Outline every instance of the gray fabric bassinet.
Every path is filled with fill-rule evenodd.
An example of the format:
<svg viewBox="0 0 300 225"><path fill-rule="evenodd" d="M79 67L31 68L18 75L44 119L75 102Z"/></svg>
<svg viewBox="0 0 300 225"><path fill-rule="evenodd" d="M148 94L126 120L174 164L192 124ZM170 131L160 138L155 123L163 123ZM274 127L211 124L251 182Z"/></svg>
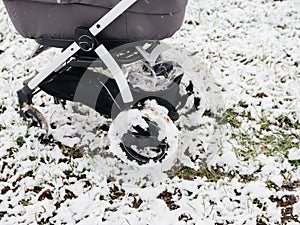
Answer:
<svg viewBox="0 0 300 225"><path fill-rule="evenodd" d="M3 0L13 24L19 33L26 38L43 39L74 40L74 29L80 26L89 27L116 5L121 0ZM187 0L140 0L130 8L102 32L97 36L102 40L128 40L132 41L141 40L160 40L172 36L181 26L184 16Z"/></svg>

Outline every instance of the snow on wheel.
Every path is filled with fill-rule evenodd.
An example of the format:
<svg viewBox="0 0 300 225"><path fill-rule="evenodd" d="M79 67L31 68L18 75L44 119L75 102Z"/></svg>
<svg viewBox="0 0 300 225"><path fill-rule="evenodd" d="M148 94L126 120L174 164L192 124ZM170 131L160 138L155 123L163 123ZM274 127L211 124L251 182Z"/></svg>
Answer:
<svg viewBox="0 0 300 225"><path fill-rule="evenodd" d="M173 122L168 116L165 108L156 104L154 100L150 101L147 101L145 105L142 109L132 109L121 112L115 119L111 125L109 132L110 146L110 150L122 160L122 161L132 165L146 166L157 165L157 163L163 163L166 170L167 166L167 162L171 163L170 167L178 156L178 148L180 137L179 131Z"/></svg>

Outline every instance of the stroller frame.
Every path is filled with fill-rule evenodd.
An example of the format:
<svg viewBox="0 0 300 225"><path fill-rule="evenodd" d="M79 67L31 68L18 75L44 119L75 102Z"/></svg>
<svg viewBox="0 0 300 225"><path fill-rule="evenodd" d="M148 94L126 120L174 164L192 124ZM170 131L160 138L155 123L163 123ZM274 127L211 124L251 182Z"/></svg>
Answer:
<svg viewBox="0 0 300 225"><path fill-rule="evenodd" d="M51 95L55 98L56 103L67 100L80 102L94 109L98 112L103 115L109 116L114 119L122 111L133 109L137 109L142 110L146 101L154 99L158 105L165 107L168 112L162 116L169 123L176 121L179 117L177 110L183 107L189 98L194 92L191 82L186 88L186 92L180 93L180 84L184 74L181 70L173 76L170 84L165 89L150 90L152 91L135 88L127 78L126 74L122 70L122 66L142 60L148 66L152 68L154 72L166 78L173 69L178 67L181 68L178 64L171 61L167 61L159 64L162 54L171 47L158 40L154 41L139 41L128 48L119 43L115 45L111 46L104 41L102 43L96 36L113 22L139 0L122 0L110 10L89 28L79 27L75 28L75 40L58 54L51 63L50 63L38 74L24 82L24 86L17 92L19 103L21 116L25 119L31 119L31 124L45 128L48 134L48 125L41 113L32 106L32 98L40 89ZM145 164L152 160L155 162L161 162L165 157L170 146L163 140L158 140L160 125L143 117L145 121L149 126L148 131L138 126L134 127L137 132L129 131L123 138L124 143L119 143L122 149L130 160L134 160L139 164ZM109 71L113 78L109 78L105 75L92 73L77 76L77 72L81 73L83 68L87 69L94 66L93 63ZM155 148L160 154L155 157L143 156L131 147L136 140L141 148ZM76 81L80 80L79 84L75 89L70 82L68 91L64 89L62 82L73 76ZM78 96L74 93L74 89L86 92L87 88L94 96ZM48 47L47 41L45 46L36 49L34 56L39 54ZM129 56L125 59L121 56L124 50L129 52ZM96 87L88 84L96 82L101 84L103 88ZM200 101L195 98L195 103L194 108L197 109ZM100 80L104 77L106 80ZM163 66L158 68L157 65ZM56 93L62 94L57 96ZM121 49L119 53L119 45ZM72 75L75 74L76 78Z"/></svg>
<svg viewBox="0 0 300 225"><path fill-rule="evenodd" d="M98 43L96 36L129 8L139 0L122 0L102 17L93 25L89 29L79 28L77 34L75 31L75 41L58 55L54 59L51 63L47 66L37 75L26 81L24 87L18 91L18 95L20 106L21 108L24 104L32 104L32 97L35 90L42 82L54 72L57 72L73 56L79 51L90 52L94 51L112 74L118 86L122 99L124 103L130 103L133 101L133 97L125 76L120 67L104 45ZM158 58L160 54L169 48L168 46L162 43L158 43L152 50L150 54L141 48L137 47L138 52L151 64L153 62Z"/></svg>

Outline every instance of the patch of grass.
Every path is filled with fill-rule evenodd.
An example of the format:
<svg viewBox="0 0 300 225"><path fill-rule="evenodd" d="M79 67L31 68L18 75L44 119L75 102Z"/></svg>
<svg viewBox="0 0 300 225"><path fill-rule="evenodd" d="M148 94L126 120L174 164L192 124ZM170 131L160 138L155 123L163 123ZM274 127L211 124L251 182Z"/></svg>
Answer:
<svg viewBox="0 0 300 225"><path fill-rule="evenodd" d="M298 201L296 196L292 195L285 195L281 197L270 196L270 198L269 199L277 204L278 205L276 206L281 208L281 224L286 224L293 221L293 222L300 223L298 216L293 214L293 205Z"/></svg>
<svg viewBox="0 0 300 225"><path fill-rule="evenodd" d="M24 191L26 192L24 193L33 192L37 194L43 189L43 188L39 186L35 186L32 188L28 188Z"/></svg>
<svg viewBox="0 0 300 225"><path fill-rule="evenodd" d="M276 190L277 191L281 190L280 189L275 183L270 180L267 180L266 183L267 188Z"/></svg>
<svg viewBox="0 0 300 225"><path fill-rule="evenodd" d="M0 222L1 220L7 213L6 211L0 211Z"/></svg>
<svg viewBox="0 0 300 225"><path fill-rule="evenodd" d="M60 143L59 146L62 151L63 155L67 157L75 159L78 158L82 158L83 156L83 152L78 149L73 147L69 147L64 145Z"/></svg>
<svg viewBox="0 0 300 225"><path fill-rule="evenodd" d="M192 25L196 25L197 26L201 24L197 21L192 20L188 20L184 22L186 23L184 24Z"/></svg>
<svg viewBox="0 0 300 225"><path fill-rule="evenodd" d="M264 217L265 216L257 216L256 223L258 225L268 225L269 223L269 219Z"/></svg>
<svg viewBox="0 0 300 225"><path fill-rule="evenodd" d="M28 200L24 199L23 199L19 201L19 204L22 204L24 206L28 206L33 204Z"/></svg>
<svg viewBox="0 0 300 225"><path fill-rule="evenodd" d="M201 175L199 171L197 171L192 168L185 166L182 167L172 175L172 177L176 177L176 176L182 179L188 180L192 180Z"/></svg>
<svg viewBox="0 0 300 225"><path fill-rule="evenodd" d="M2 43L4 39L4 36L2 32L0 32L0 43ZM1 50L0 53L1 55Z"/></svg>
<svg viewBox="0 0 300 225"><path fill-rule="evenodd" d="M53 197L50 189L46 189L48 190L43 191L43 194L42 192L38 198L38 201L43 201L45 199L53 200Z"/></svg>
<svg viewBox="0 0 300 225"><path fill-rule="evenodd" d="M12 189L8 186L6 186L1 190L0 194L1 192L1 195L7 194L6 193L10 190Z"/></svg>
<svg viewBox="0 0 300 225"><path fill-rule="evenodd" d="M234 112L234 110L232 109L227 109L224 114L222 119L218 122L221 124L229 123L232 127L236 128L240 128L242 123L237 119L238 113Z"/></svg>
<svg viewBox="0 0 300 225"><path fill-rule="evenodd" d="M297 167L299 167L300 165L300 160L289 160L289 162L292 166Z"/></svg>
<svg viewBox="0 0 300 225"><path fill-rule="evenodd" d="M285 128L283 129L288 130L292 128L296 129L300 129L300 125L299 121L295 122L294 122L290 119L288 115L281 115L277 117L276 120L277 125L281 128Z"/></svg>
<svg viewBox="0 0 300 225"><path fill-rule="evenodd" d="M25 138L21 136L19 137L15 140L18 146L21 147L26 143L24 139Z"/></svg>
<svg viewBox="0 0 300 225"><path fill-rule="evenodd" d="M270 131L270 128L271 124L268 120L267 117L263 116L259 122L258 124L260 124L262 130Z"/></svg>
<svg viewBox="0 0 300 225"><path fill-rule="evenodd" d="M295 138L291 136L281 132L276 132L278 133L275 133L271 136L266 136L261 139L261 141L266 147L264 151L264 153L268 156L272 156L279 153L281 155L284 157L288 157L289 150L295 147L298 148L300 147L300 143L295 143Z"/></svg>
<svg viewBox="0 0 300 225"><path fill-rule="evenodd" d="M167 191L166 189L165 191L164 191L157 196L157 198L162 200L166 203L167 207L171 210L175 210L179 208L180 208L176 203L175 205L175 201L171 198L173 198L173 194L172 193Z"/></svg>
<svg viewBox="0 0 300 225"><path fill-rule="evenodd" d="M262 153L268 156L272 156L276 155L287 158L289 150L295 147L298 148L300 147L300 142L295 142L295 137L288 135L283 132L275 132L271 135L260 137L260 141L254 141L252 137L246 133L242 133L238 135L233 135L233 137L238 143L242 147L234 149L237 156L242 157L246 159L252 158ZM296 166L299 165L299 162L295 161L290 163Z"/></svg>
<svg viewBox="0 0 300 225"><path fill-rule="evenodd" d="M4 66L1 70L2 74L4 72L7 72L9 70L5 67Z"/></svg>
<svg viewBox="0 0 300 225"><path fill-rule="evenodd" d="M283 30L287 29L288 26L285 24L281 25L277 25L276 27Z"/></svg>
<svg viewBox="0 0 300 225"><path fill-rule="evenodd" d="M81 173L76 173L72 170L64 170L63 172L65 175L67 179L72 178L72 177L77 179L78 181L81 180L86 179L86 174L82 173L85 171L79 172Z"/></svg>
<svg viewBox="0 0 300 225"><path fill-rule="evenodd" d="M78 197L71 191L67 189L66 188L65 193L64 199L73 199Z"/></svg>
<svg viewBox="0 0 300 225"><path fill-rule="evenodd" d="M2 114L8 109L3 105L4 104L0 105L0 114ZM0 53L1 55L1 50Z"/></svg>
<svg viewBox="0 0 300 225"><path fill-rule="evenodd" d="M288 157L289 150L293 148L300 148L300 135L293 131L300 129L300 125L299 121L294 121L290 118L294 112L291 112L291 115L284 115L278 116L272 123L268 117L264 115L260 118L255 120L249 113L235 113L233 109L228 109L225 114L223 121L230 124L233 128L240 128L243 122L255 121L260 128L251 131L239 129L233 131L232 138L237 142L239 147L234 149L237 156L242 157L246 160L257 156L257 155L262 153L268 156L272 156L277 155L283 157ZM291 162L295 165L299 165L299 162ZM264 131L268 132L267 135L263 135ZM237 119L238 115L240 120Z"/></svg>
<svg viewBox="0 0 300 225"><path fill-rule="evenodd" d="M188 223L188 221L193 220L191 216L184 213L182 214L178 217L178 221L185 221L183 222Z"/></svg>
<svg viewBox="0 0 300 225"><path fill-rule="evenodd" d="M143 202L143 200L137 195L132 197L134 198L134 199L131 206L129 206L129 207L137 209L140 207Z"/></svg>
<svg viewBox="0 0 300 225"><path fill-rule="evenodd" d="M109 198L110 196L111 200L122 199L123 196L124 198L125 194L126 194L124 189L120 189L118 186L114 185L108 189L110 189L110 191Z"/></svg>
<svg viewBox="0 0 300 225"><path fill-rule="evenodd" d="M239 147L236 147L233 149L237 157L240 157L245 159L243 160L247 160L251 158L256 156L260 151L259 149L260 147L251 137L246 134L242 133L238 134L232 134L232 138L236 140L239 145Z"/></svg>
<svg viewBox="0 0 300 225"><path fill-rule="evenodd" d="M18 152L18 149L16 148L9 148L8 150L7 148L8 156L9 157L13 157L14 153Z"/></svg>
<svg viewBox="0 0 300 225"><path fill-rule="evenodd" d="M178 177L185 180L193 180L197 178L198 177L203 177L207 178L208 182L216 182L221 179L225 177L233 178L232 177L232 175L228 173L225 173L221 171L221 168L208 168L208 167L198 170L196 170L190 167L184 166L182 166L179 170L174 173L170 175L171 178Z"/></svg>
<svg viewBox="0 0 300 225"><path fill-rule="evenodd" d="M253 205L254 204L260 209L262 209L264 205L264 203L263 203L257 198L256 197L253 201Z"/></svg>
<svg viewBox="0 0 300 225"><path fill-rule="evenodd" d="M36 156L29 156L29 160L31 161L35 161L39 158Z"/></svg>
<svg viewBox="0 0 300 225"><path fill-rule="evenodd" d="M24 174L19 176L16 180L16 182L18 182L27 177L35 177L33 176L34 174L33 170L30 170L28 171Z"/></svg>
<svg viewBox="0 0 300 225"><path fill-rule="evenodd" d="M252 181L255 181L259 178L253 174L241 175L239 173L238 177L239 175L239 182L246 183L248 183Z"/></svg>
<svg viewBox="0 0 300 225"><path fill-rule="evenodd" d="M41 144L49 146L58 146L61 150L64 156L69 158L70 159L82 158L84 156L83 152L79 149L75 147L70 147L65 145L58 141L55 141L53 137L54 136L49 135L46 139L44 136L39 137L39 140ZM60 159L63 160L65 159Z"/></svg>
<svg viewBox="0 0 300 225"><path fill-rule="evenodd" d="M0 124L0 131L7 129L6 128L6 127Z"/></svg>

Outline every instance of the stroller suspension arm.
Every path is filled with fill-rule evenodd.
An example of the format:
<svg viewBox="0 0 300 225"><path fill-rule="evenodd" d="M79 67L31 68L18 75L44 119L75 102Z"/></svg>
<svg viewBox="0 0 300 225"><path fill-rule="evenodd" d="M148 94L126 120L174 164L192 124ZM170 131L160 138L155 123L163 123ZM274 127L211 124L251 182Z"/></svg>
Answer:
<svg viewBox="0 0 300 225"><path fill-rule="evenodd" d="M133 101L133 97L131 92L127 81L125 76L123 72L117 63L108 51L103 45L100 45L99 47L95 49L95 51L99 57L105 64L108 68L108 69L114 77L118 86L124 103L129 103Z"/></svg>

